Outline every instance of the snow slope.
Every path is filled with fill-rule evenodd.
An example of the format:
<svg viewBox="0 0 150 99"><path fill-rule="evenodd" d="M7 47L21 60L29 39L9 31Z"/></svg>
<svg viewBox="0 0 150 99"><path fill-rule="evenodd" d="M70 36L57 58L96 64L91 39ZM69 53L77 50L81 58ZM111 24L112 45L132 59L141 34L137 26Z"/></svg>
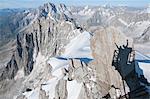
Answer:
<svg viewBox="0 0 150 99"><path fill-rule="evenodd" d="M69 64L69 60L72 59L78 59L82 61L87 63L93 59L92 54L92 52L90 46L90 42L91 34L88 32L85 31L83 32L70 41L70 43L65 47L65 51L64 54L63 54L59 57L54 58L54 57L49 59L48 64L50 64L51 65L53 69L52 71L52 75L58 77L63 73L61 72L60 72L62 68L68 68Z"/></svg>
<svg viewBox="0 0 150 99"><path fill-rule="evenodd" d="M135 60L140 61L144 60L142 61L149 60L150 60L150 57L146 55L145 55L142 53L138 51L135 51Z"/></svg>
<svg viewBox="0 0 150 99"><path fill-rule="evenodd" d="M64 68L68 68L69 64L69 60L65 60L57 58L53 58L55 57L49 59L51 60L47 61L49 62L47 63L51 65L53 69L52 70L52 75L58 78L63 74L61 69Z"/></svg>
<svg viewBox="0 0 150 99"><path fill-rule="evenodd" d="M33 90L28 92L23 93L23 96L24 94L26 98L29 99L39 99L39 94L38 89Z"/></svg>
<svg viewBox="0 0 150 99"><path fill-rule="evenodd" d="M144 76L148 81L150 84L150 63L138 62L139 66L139 68L143 70L143 74Z"/></svg>
<svg viewBox="0 0 150 99"><path fill-rule="evenodd" d="M42 90L45 90L47 95L49 95L49 99L54 99L55 97L55 89L58 82L58 79L57 78L53 78L51 79L45 83L46 84L42 86Z"/></svg>
<svg viewBox="0 0 150 99"><path fill-rule="evenodd" d="M90 47L90 42L91 34L88 32L84 31L84 32L80 34L72 40L71 41L65 48L65 53L60 57L67 58L86 58L93 59L92 54Z"/></svg>
<svg viewBox="0 0 150 99"><path fill-rule="evenodd" d="M78 35L78 36L71 40L69 44L65 47L65 51L64 54L63 54L59 57L54 57L49 59L48 64L50 64L52 67L52 74L54 77L54 78L49 80L46 84L47 85L45 85L41 88L46 91L46 93L50 96L48 97L52 97L49 99L53 99L51 98L55 97L55 88L57 84L58 80L59 80L64 77L62 70L62 68L66 68L66 69L70 66L69 61L71 59L81 59L81 61L86 61L83 59L87 59L91 60L93 59L91 50L90 46L90 42L91 34L88 32L84 31L84 32ZM67 85L68 97L67 99L77 99L80 93L82 87L82 83L79 83L75 80L71 81L67 81Z"/></svg>
<svg viewBox="0 0 150 99"><path fill-rule="evenodd" d="M129 35L128 33L128 36L133 38L140 37L149 26L150 25L150 21L139 21L135 23L135 22L129 24L128 27L132 29L132 31Z"/></svg>
<svg viewBox="0 0 150 99"><path fill-rule="evenodd" d="M139 75L144 75L144 76L147 80L150 84L150 75L149 77L150 73L150 58L149 57L144 55L141 53L137 51L135 53L135 65L136 71L139 77L141 76Z"/></svg>
<svg viewBox="0 0 150 99"><path fill-rule="evenodd" d="M75 80L71 81L68 81L67 83L67 87L68 95L67 99L78 99L78 97L80 93L82 87L82 83L79 83Z"/></svg>

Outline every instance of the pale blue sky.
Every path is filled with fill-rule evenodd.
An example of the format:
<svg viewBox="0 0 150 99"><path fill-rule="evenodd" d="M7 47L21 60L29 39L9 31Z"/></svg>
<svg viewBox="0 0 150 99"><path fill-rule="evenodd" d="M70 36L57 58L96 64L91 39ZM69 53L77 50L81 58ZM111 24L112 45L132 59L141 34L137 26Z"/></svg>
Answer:
<svg viewBox="0 0 150 99"><path fill-rule="evenodd" d="M0 0L0 8L34 8L39 6L43 4L43 3L50 2L57 4L62 3L63 3L67 5L102 5L106 4L117 5L123 5L137 7L146 7L150 2L150 0Z"/></svg>

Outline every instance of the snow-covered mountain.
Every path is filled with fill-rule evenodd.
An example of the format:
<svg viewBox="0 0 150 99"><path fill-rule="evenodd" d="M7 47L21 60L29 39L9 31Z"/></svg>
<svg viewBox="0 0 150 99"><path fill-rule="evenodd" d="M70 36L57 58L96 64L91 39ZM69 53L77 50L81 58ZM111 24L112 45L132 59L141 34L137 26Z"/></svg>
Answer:
<svg viewBox="0 0 150 99"><path fill-rule="evenodd" d="M99 6L95 7L86 6L86 7L81 8L76 11L77 10L73 10L73 14L77 21L81 23L81 25L87 29L89 29L89 27L95 27L100 26L104 27L113 26L117 28L121 31L128 37L130 37L134 39L135 44L135 48L138 50L140 50L139 45L146 47L148 47L150 41L149 36L150 16L148 12L149 7L145 8L138 8L124 7L120 6L116 7L110 6L112 7L106 6L108 7L103 6ZM148 53L143 52L143 53L148 54Z"/></svg>
<svg viewBox="0 0 150 99"><path fill-rule="evenodd" d="M117 99L121 96L124 97L126 93L130 91L130 86L122 84L122 78L118 71L112 66L112 60L114 55L114 51L117 50L117 46L121 46L127 43L128 47L132 47L136 50L139 50L145 54L150 54L149 50L150 38L150 18L149 13L145 12L145 9L139 8L104 6L94 6L76 7L74 6L68 7L64 4L56 5L52 3L47 3L35 9L27 9L10 11L0 11L1 13L7 12L8 18L2 17L0 15L0 21L1 29L0 33L1 37L0 54L0 98L5 99L53 99L100 99L108 95L109 97ZM9 40L5 40L7 36L10 36ZM125 86L126 92L124 89Z"/></svg>

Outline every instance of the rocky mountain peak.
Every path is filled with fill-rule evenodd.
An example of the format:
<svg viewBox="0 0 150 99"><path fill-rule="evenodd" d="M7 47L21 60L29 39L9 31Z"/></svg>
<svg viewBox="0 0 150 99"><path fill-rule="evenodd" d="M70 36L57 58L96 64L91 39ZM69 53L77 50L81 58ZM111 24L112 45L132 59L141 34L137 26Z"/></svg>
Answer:
<svg viewBox="0 0 150 99"><path fill-rule="evenodd" d="M44 4L44 5L39 7L38 10L40 16L44 16L45 17L50 13L53 15L57 13L57 9L55 5L52 3L48 3Z"/></svg>
<svg viewBox="0 0 150 99"><path fill-rule="evenodd" d="M62 4L59 4L58 8L60 13L63 14L68 15L66 16L72 17L72 12L71 12L69 8L68 10L68 8L65 4L61 3Z"/></svg>
<svg viewBox="0 0 150 99"><path fill-rule="evenodd" d="M45 12L55 12L56 14L57 10L56 6L52 3L45 3L44 5L40 7L42 10L45 10Z"/></svg>
<svg viewBox="0 0 150 99"><path fill-rule="evenodd" d="M63 11L68 10L65 4L61 3L60 5L59 3L59 8Z"/></svg>
<svg viewBox="0 0 150 99"><path fill-rule="evenodd" d="M54 20L70 20L71 16L72 18L72 13L71 12L67 7L65 4L59 4L57 7L55 4L51 3L45 3L44 5L39 7L37 10L38 15L39 17L43 17L47 18L48 17Z"/></svg>

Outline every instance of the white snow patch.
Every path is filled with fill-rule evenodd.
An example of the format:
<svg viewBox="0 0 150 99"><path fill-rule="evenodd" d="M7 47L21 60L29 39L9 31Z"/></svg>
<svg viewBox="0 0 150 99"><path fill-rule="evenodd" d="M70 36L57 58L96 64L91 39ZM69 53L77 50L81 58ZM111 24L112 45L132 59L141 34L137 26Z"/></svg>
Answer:
<svg viewBox="0 0 150 99"><path fill-rule="evenodd" d="M23 95L26 95L24 96L28 99L39 99L39 90L35 89L35 90L27 92L24 92Z"/></svg>
<svg viewBox="0 0 150 99"><path fill-rule="evenodd" d="M52 66L53 70L51 71L54 71L60 68L65 67L67 68L69 63L69 62L70 61L61 59L55 58L49 58L51 59L47 62Z"/></svg>
<svg viewBox="0 0 150 99"><path fill-rule="evenodd" d="M36 66L42 64L46 59L46 57L39 52L37 56L35 62L36 60L36 65L35 63Z"/></svg>
<svg viewBox="0 0 150 99"><path fill-rule="evenodd" d="M51 13L49 11L48 16L48 18L53 19L51 20L56 21L56 19L52 17Z"/></svg>
<svg viewBox="0 0 150 99"><path fill-rule="evenodd" d="M142 69L144 77L148 80L149 84L150 82L150 63L138 62L139 68Z"/></svg>
<svg viewBox="0 0 150 99"><path fill-rule="evenodd" d="M129 25L128 27L132 28L133 31L131 31L133 32L127 35L134 38L136 37L140 37L149 26L150 25L150 21L140 21Z"/></svg>
<svg viewBox="0 0 150 99"><path fill-rule="evenodd" d="M38 77L40 73L44 72L44 67L46 64L46 60L47 58L39 52L36 58L35 63L33 67L33 69L29 76L26 77L28 78L24 80L24 83L28 82L30 80L36 79L37 75Z"/></svg>
<svg viewBox="0 0 150 99"><path fill-rule="evenodd" d="M67 81L67 87L68 95L67 99L78 99L82 86L82 83L79 83L75 80L71 81Z"/></svg>
<svg viewBox="0 0 150 99"><path fill-rule="evenodd" d="M78 12L80 13L77 13L82 16L92 16L95 12L95 11L91 9L87 6L82 10Z"/></svg>
<svg viewBox="0 0 150 99"><path fill-rule="evenodd" d="M126 26L128 26L128 23L121 19L121 18L117 19L123 24Z"/></svg>
<svg viewBox="0 0 150 99"><path fill-rule="evenodd" d="M42 90L45 90L47 96L48 94L49 98L49 99L53 99L55 96L55 89L58 82L58 79L57 78L53 78L51 79L45 83L47 85L42 85Z"/></svg>
<svg viewBox="0 0 150 99"><path fill-rule="evenodd" d="M24 76L24 69L23 68L19 70L14 78L16 80L20 78L23 78Z"/></svg>
<svg viewBox="0 0 150 99"><path fill-rule="evenodd" d="M56 77L60 79L62 76L63 78L63 73L62 68L66 68L66 70L69 66L69 60L60 59L56 58L50 58L49 62L48 60L48 65L49 63L52 67L52 74L55 78Z"/></svg>
<svg viewBox="0 0 150 99"><path fill-rule="evenodd" d="M91 34L88 32L84 31L84 32L80 34L76 37L70 41L70 42L65 48L65 53L60 57L69 58L86 58L93 59L92 54L92 52L90 48L90 42Z"/></svg>
<svg viewBox="0 0 150 99"><path fill-rule="evenodd" d="M53 76L58 78L62 76L63 75L62 68L60 68L54 71L52 71L52 74Z"/></svg>
<svg viewBox="0 0 150 99"><path fill-rule="evenodd" d="M116 89L116 96L119 98L121 95L121 91L118 89Z"/></svg>
<svg viewBox="0 0 150 99"><path fill-rule="evenodd" d="M35 61L37 56L37 51L35 47L33 54L33 61Z"/></svg>
<svg viewBox="0 0 150 99"><path fill-rule="evenodd" d="M72 25L72 23L68 21L65 23Z"/></svg>
<svg viewBox="0 0 150 99"><path fill-rule="evenodd" d="M144 55L141 53L137 51L135 51L135 61L136 59L135 64L135 68L138 75L140 78L140 75L144 75L144 76L148 81L150 84L150 61L149 63L150 59L148 56Z"/></svg>
<svg viewBox="0 0 150 99"><path fill-rule="evenodd" d="M138 51L135 51L135 60L150 60L150 57L145 55L142 53Z"/></svg>

